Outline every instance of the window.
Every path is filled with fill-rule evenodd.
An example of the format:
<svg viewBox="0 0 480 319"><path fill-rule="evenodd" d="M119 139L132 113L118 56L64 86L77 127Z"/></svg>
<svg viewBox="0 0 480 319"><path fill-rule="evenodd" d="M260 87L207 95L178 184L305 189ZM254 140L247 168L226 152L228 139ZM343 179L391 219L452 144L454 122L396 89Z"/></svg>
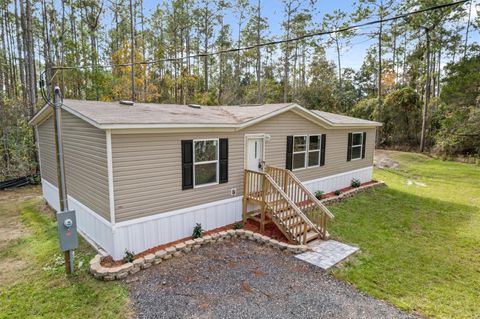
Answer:
<svg viewBox="0 0 480 319"><path fill-rule="evenodd" d="M308 167L317 166L319 166L320 162L320 144L321 138L320 140L320 135L310 135L309 137L308 152Z"/></svg>
<svg viewBox="0 0 480 319"><path fill-rule="evenodd" d="M305 168L305 164L307 148L306 142L307 140L307 136L294 136L293 145L293 169L298 169Z"/></svg>
<svg viewBox="0 0 480 319"><path fill-rule="evenodd" d="M357 159L361 159L362 157L363 137L363 133L353 133L352 136L351 158L353 160Z"/></svg>
<svg viewBox="0 0 480 319"><path fill-rule="evenodd" d="M295 171L295 169L302 169L302 168L319 166L320 164L321 137L321 135L309 135L307 136L294 136L293 143L293 160L292 167Z"/></svg>
<svg viewBox="0 0 480 319"><path fill-rule="evenodd" d="M218 140L214 139L215 140L194 140L194 163L193 167L194 173L194 186L200 186L218 183Z"/></svg>

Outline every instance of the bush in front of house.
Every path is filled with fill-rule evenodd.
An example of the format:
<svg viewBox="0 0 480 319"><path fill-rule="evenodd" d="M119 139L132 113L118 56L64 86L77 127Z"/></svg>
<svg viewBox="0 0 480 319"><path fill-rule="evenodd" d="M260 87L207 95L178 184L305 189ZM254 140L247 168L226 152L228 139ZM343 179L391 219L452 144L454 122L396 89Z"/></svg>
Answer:
<svg viewBox="0 0 480 319"><path fill-rule="evenodd" d="M351 181L351 187L357 188L360 187L361 183L359 179L357 179L353 178Z"/></svg>
<svg viewBox="0 0 480 319"><path fill-rule="evenodd" d="M192 237L193 238L199 238L203 236L203 232L204 232L200 223L197 223L193 230Z"/></svg>
<svg viewBox="0 0 480 319"><path fill-rule="evenodd" d="M242 229L244 227L243 223L239 222L238 222L234 224L233 227L234 230Z"/></svg>
<svg viewBox="0 0 480 319"><path fill-rule="evenodd" d="M322 199L324 195L324 191L320 190L319 190L315 192L315 197L320 200L321 199Z"/></svg>
<svg viewBox="0 0 480 319"><path fill-rule="evenodd" d="M339 195L343 192L341 190L337 190L333 193L337 196Z"/></svg>
<svg viewBox="0 0 480 319"><path fill-rule="evenodd" d="M126 263L133 262L135 255L136 254L132 251L128 251L130 250L126 249L124 254L123 261Z"/></svg>

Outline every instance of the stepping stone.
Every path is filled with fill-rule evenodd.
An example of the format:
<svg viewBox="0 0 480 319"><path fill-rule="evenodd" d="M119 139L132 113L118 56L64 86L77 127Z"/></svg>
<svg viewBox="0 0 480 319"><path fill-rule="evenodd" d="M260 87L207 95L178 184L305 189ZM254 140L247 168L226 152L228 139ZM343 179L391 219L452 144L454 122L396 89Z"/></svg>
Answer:
<svg viewBox="0 0 480 319"><path fill-rule="evenodd" d="M317 241L313 242L308 245L311 251L300 254L294 257L312 264L326 270L335 265L354 253L360 248L352 246L336 241L332 240L326 241Z"/></svg>

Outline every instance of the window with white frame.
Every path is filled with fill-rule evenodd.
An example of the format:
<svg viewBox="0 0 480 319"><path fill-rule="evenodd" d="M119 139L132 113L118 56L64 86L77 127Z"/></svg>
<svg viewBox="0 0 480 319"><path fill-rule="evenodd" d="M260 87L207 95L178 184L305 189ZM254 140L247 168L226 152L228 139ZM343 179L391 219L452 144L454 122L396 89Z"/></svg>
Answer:
<svg viewBox="0 0 480 319"><path fill-rule="evenodd" d="M294 170L297 169L305 168L306 159L307 147L307 137L306 135L304 136L294 136L293 141L293 160L292 167Z"/></svg>
<svg viewBox="0 0 480 319"><path fill-rule="evenodd" d="M353 133L352 136L351 160L360 159L362 158L363 136L363 133L359 132L361 133Z"/></svg>
<svg viewBox="0 0 480 319"><path fill-rule="evenodd" d="M312 135L308 136L308 138L309 142L308 143L308 167L312 167L319 166L320 164L320 146L321 140L320 135Z"/></svg>
<svg viewBox="0 0 480 319"><path fill-rule="evenodd" d="M302 168L320 166L321 135L305 135L303 136L294 136L293 141L293 151L292 168L293 170L302 169Z"/></svg>
<svg viewBox="0 0 480 319"><path fill-rule="evenodd" d="M212 139L210 140L194 140L194 161L193 166L194 174L194 186L200 186L218 183L218 139Z"/></svg>

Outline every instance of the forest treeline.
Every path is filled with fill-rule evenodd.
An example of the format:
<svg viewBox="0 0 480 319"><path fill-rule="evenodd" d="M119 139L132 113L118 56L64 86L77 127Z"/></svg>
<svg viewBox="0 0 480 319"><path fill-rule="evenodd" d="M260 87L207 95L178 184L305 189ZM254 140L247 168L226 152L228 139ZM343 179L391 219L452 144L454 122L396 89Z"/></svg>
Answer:
<svg viewBox="0 0 480 319"><path fill-rule="evenodd" d="M278 40L297 38L313 32L335 30L366 21L381 20L404 13L439 5L436 0L357 0L348 12L337 9L329 13L323 12L322 1L283 0L275 10L282 15L281 32L274 33L265 12L273 10L268 0L185 0L163 1L147 13L142 0L0 0L0 142L0 167L3 179L24 175L36 169L34 135L26 122L44 103L37 84L43 74L49 87L59 85L66 98L97 100L133 99L147 102L214 105L285 102L295 102L312 109L318 109L380 121L384 124L376 140L380 147L419 149L422 138L422 122L424 118L424 144L426 150L447 156L480 156L480 48L477 42L480 25L478 4L474 1L356 29L240 51L204 56L206 53L251 46ZM348 56L354 54L359 41L372 43L360 68L356 70L344 66ZM157 61L149 64L134 64L134 96L132 90L132 55L135 61ZM55 70L55 66L76 67L68 70Z"/></svg>

